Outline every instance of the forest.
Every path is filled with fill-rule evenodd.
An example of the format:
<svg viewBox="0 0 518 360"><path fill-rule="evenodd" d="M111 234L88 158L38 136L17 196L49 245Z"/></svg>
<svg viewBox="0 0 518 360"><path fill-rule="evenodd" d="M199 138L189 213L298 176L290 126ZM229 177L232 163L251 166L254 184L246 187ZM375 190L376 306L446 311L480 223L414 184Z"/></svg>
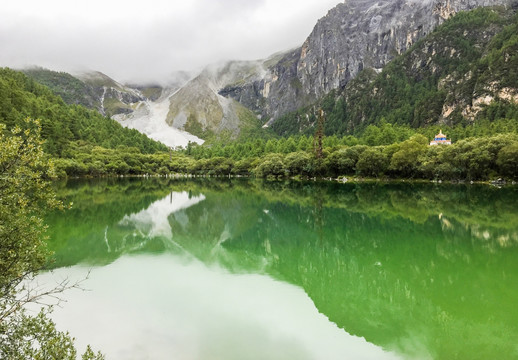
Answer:
<svg viewBox="0 0 518 360"><path fill-rule="evenodd" d="M135 148L133 152L94 147L75 148L75 158L54 159L58 176L99 176L155 174L159 175L180 174L203 176L248 176L268 178L303 178L324 177L328 178L349 177L391 179L460 180L486 181L499 178L518 179L518 133L509 133L463 139L450 146L429 146L429 139L421 134L415 134L402 141L396 141L387 145L367 144L365 138L343 137L325 137L322 144L322 157L316 157L314 138L305 136L252 141L225 146L215 145L208 147L190 144L186 149L180 152L141 154Z"/></svg>

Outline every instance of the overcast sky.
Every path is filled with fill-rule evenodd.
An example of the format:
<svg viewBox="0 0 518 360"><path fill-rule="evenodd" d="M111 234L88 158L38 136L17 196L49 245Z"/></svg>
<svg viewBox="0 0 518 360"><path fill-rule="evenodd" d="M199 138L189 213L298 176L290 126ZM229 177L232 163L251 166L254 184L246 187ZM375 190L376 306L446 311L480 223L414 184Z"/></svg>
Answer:
<svg viewBox="0 0 518 360"><path fill-rule="evenodd" d="M131 81L162 80L175 70L196 70L210 63L226 60L250 60L264 58L276 52L293 48L302 44L318 20L341 0L149 0L145 1L125 0L10 0L2 3L0 11L0 66L19 67L29 65L37 65L57 70L69 71L75 68L86 68L103 72L119 81Z"/></svg>

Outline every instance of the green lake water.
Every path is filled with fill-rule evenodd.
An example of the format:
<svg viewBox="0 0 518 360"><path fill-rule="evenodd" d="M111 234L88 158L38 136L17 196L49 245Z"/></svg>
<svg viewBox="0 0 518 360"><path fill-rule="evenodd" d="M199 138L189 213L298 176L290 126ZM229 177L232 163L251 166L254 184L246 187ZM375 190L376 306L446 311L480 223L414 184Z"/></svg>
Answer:
<svg viewBox="0 0 518 360"><path fill-rule="evenodd" d="M87 291L71 290L64 294L66 302L52 313L60 329L68 329L80 348L89 343L112 359L518 359L518 188L435 184L351 184L321 183L147 179L112 180L76 181L56 185L60 197L73 204L71 211L48 214L50 247L55 253L54 271L40 275L38 283L50 285L65 278L79 279L89 275L83 286Z"/></svg>

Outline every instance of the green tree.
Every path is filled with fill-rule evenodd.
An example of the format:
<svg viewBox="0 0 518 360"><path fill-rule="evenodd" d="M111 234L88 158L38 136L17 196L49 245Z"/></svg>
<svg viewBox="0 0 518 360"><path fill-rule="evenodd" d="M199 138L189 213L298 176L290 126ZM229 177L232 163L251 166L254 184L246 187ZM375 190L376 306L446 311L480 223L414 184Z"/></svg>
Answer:
<svg viewBox="0 0 518 360"><path fill-rule="evenodd" d="M290 175L310 175L313 168L312 160L311 155L306 152L301 151L297 152L294 152L287 155L285 159L285 164L288 171Z"/></svg>
<svg viewBox="0 0 518 360"><path fill-rule="evenodd" d="M377 140L379 140L381 135L382 135L380 130L377 126L373 125L369 125L366 129L362 137L362 142L366 144L367 145L372 146L379 145Z"/></svg>
<svg viewBox="0 0 518 360"><path fill-rule="evenodd" d="M323 142L324 134L325 118L325 114L323 110L319 108L319 113L316 131L315 134L314 143L314 147L315 157L318 164L320 164L322 160L323 156Z"/></svg>
<svg viewBox="0 0 518 360"><path fill-rule="evenodd" d="M284 165L283 157L279 154L272 153L265 156L263 159L256 167L253 171L254 174L259 177L278 176L285 176L286 174L285 163Z"/></svg>
<svg viewBox="0 0 518 360"><path fill-rule="evenodd" d="M21 284L29 280L45 266L49 256L44 239L45 227L42 218L43 213L49 209L64 208L63 204L55 198L49 181L54 175L53 165L43 153L43 142L40 137L41 127L39 122L26 119L23 123L7 132L5 125L0 124L0 359L76 359L76 352L72 340L68 334L56 331L54 325L43 310L37 317L26 316L24 309L24 304L41 300L43 296L64 290L66 283L45 293L38 293ZM102 359L100 354L94 358Z"/></svg>
<svg viewBox="0 0 518 360"><path fill-rule="evenodd" d="M332 153L326 160L326 166L331 175L335 176L339 175L343 175L354 174L356 171L356 165L360 156L368 147L364 145L357 145L355 146L342 148Z"/></svg>
<svg viewBox="0 0 518 360"><path fill-rule="evenodd" d="M390 169L405 177L415 177L419 164L419 158L425 153L427 146L427 139L422 135L415 135L414 137L401 143L399 147L399 150L394 153L391 159L390 165Z"/></svg>
<svg viewBox="0 0 518 360"><path fill-rule="evenodd" d="M512 144L502 148L498 154L497 164L499 167L501 174L515 179L518 178L518 142L511 143Z"/></svg>
<svg viewBox="0 0 518 360"><path fill-rule="evenodd" d="M359 157L359 159L356 165L356 169L360 175L367 176L377 177L383 174L387 170L388 166L388 160L384 153L380 150L382 149L372 147L365 150Z"/></svg>

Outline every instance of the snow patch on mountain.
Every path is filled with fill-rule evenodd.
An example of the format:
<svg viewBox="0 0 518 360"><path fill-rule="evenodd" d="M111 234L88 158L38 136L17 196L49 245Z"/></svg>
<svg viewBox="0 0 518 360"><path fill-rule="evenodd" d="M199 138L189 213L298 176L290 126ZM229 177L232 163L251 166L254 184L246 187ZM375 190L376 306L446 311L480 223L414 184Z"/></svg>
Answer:
<svg viewBox="0 0 518 360"><path fill-rule="evenodd" d="M130 114L119 114L112 117L123 126L128 128L135 129L153 139L173 148L180 147L185 147L191 142L199 144L203 144L203 140L187 132L169 126L166 122L167 115L169 111L170 97L175 93L170 90L165 89L161 97L155 102L149 100L143 101L137 104L134 112Z"/></svg>

